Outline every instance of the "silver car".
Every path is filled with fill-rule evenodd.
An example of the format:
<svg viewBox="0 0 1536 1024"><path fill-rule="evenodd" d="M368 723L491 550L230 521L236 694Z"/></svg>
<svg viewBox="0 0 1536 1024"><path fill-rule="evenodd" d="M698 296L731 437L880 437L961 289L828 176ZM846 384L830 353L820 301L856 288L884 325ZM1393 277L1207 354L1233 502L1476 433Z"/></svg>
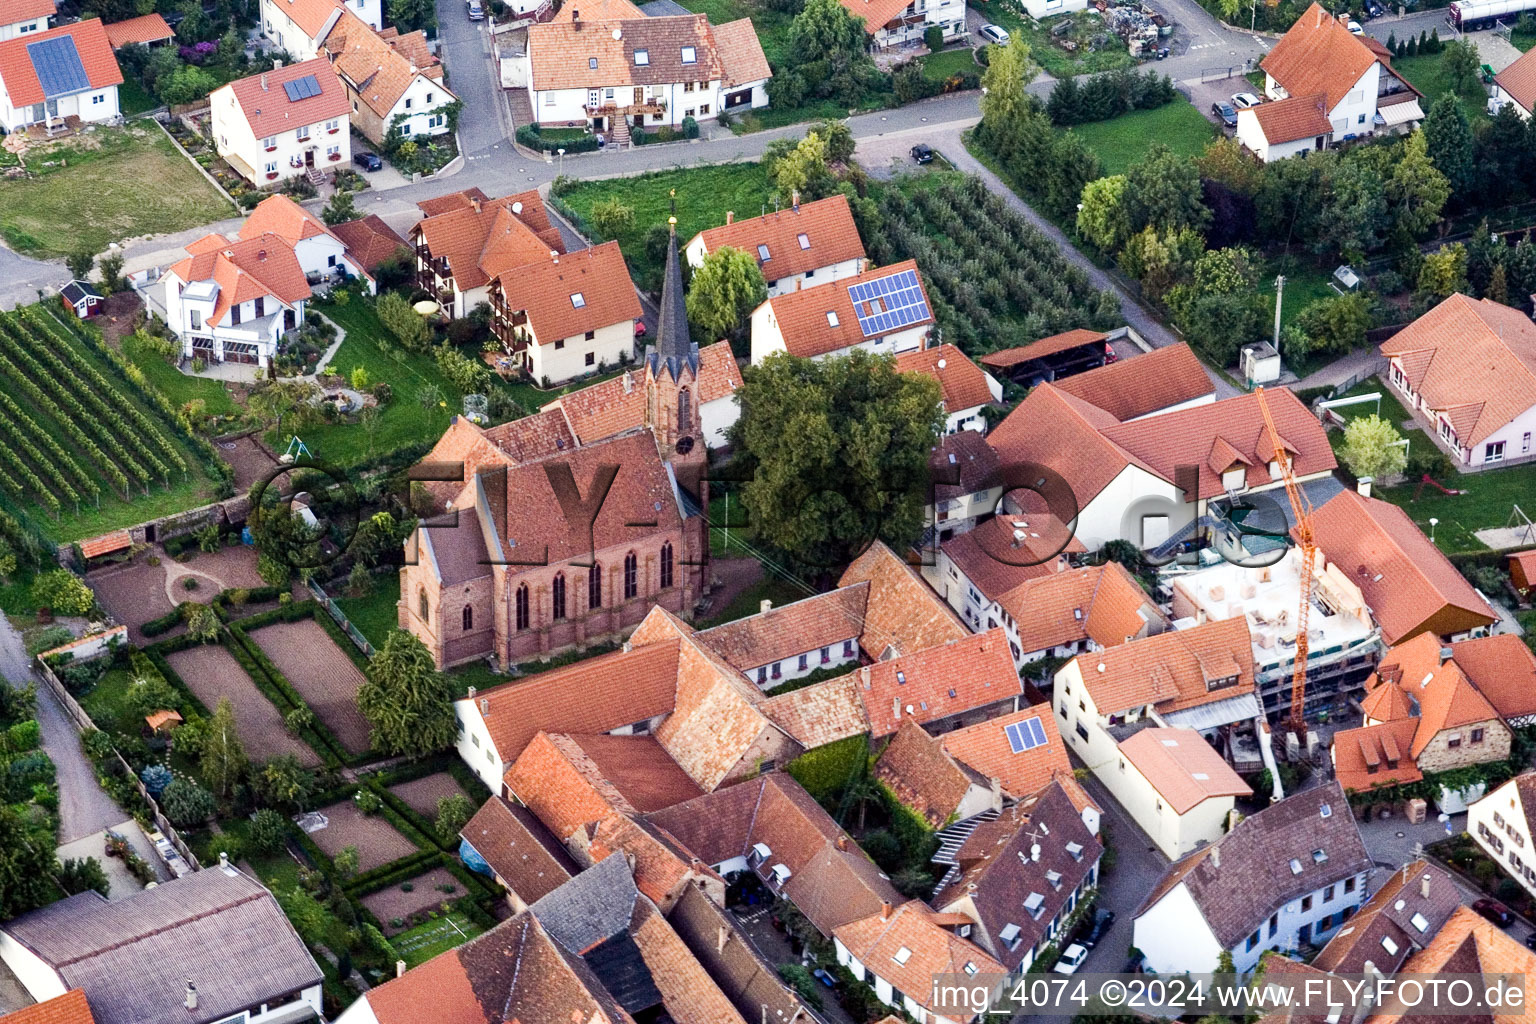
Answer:
<svg viewBox="0 0 1536 1024"><path fill-rule="evenodd" d="M467 0L468 18L473 21L484 20L484 8L481 0Z"/></svg>
<svg viewBox="0 0 1536 1024"><path fill-rule="evenodd" d="M1006 29L995 24L985 24L978 31L980 36L988 42L998 45L1007 45L1010 40L1010 36Z"/></svg>

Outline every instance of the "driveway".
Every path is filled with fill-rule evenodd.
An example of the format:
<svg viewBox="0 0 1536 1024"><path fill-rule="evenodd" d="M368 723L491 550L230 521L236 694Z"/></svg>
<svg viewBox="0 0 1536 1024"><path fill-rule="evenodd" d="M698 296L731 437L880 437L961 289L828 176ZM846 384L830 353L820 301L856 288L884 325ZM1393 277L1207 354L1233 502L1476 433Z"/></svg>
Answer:
<svg viewBox="0 0 1536 1024"><path fill-rule="evenodd" d="M469 21L464 0L437 0L440 56L448 71L448 84L464 104L458 125L460 144L467 161L490 156L499 149L501 154L510 154L510 115L499 84L499 71L491 59L491 43L486 21ZM434 194L446 191L439 183Z"/></svg>
<svg viewBox="0 0 1536 1024"><path fill-rule="evenodd" d="M9 309L36 301L38 290L58 289L69 282L70 275L62 263L41 261L23 256L0 244L0 309Z"/></svg>

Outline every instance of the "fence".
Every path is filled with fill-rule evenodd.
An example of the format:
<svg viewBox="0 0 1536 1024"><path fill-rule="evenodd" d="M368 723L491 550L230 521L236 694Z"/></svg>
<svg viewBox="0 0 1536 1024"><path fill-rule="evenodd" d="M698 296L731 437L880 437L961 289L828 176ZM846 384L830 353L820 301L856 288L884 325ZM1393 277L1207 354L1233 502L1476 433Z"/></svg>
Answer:
<svg viewBox="0 0 1536 1024"><path fill-rule="evenodd" d="M364 655L371 658L375 652L374 647L350 622L344 613L318 582L310 579L308 586L313 596L325 609Z"/></svg>
<svg viewBox="0 0 1536 1024"><path fill-rule="evenodd" d="M112 755L120 765L126 777L130 779L149 808L155 825L194 871L202 869L200 862L161 810L157 802L129 763L114 749ZM78 703L48 665L39 657L34 660L34 672L52 692L80 732L98 729L89 715Z"/></svg>

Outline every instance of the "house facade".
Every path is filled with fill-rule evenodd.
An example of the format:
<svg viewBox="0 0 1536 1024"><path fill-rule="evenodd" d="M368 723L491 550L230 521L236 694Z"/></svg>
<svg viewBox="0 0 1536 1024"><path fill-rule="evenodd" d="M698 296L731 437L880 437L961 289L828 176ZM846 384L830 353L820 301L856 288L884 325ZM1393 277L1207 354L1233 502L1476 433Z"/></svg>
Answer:
<svg viewBox="0 0 1536 1024"><path fill-rule="evenodd" d="M425 216L410 229L410 243L416 255L417 285L430 292L449 317L465 317L481 303L489 303L491 282L501 274L523 266L549 261L566 251L558 229L551 224L539 193L530 191L492 199L476 188L435 198L418 204Z"/></svg>
<svg viewBox="0 0 1536 1024"><path fill-rule="evenodd" d="M56 13L55 0L16 0L4 14L0 16L0 42L23 35L31 35L47 31L49 21Z"/></svg>
<svg viewBox="0 0 1536 1024"><path fill-rule="evenodd" d="M294 176L329 173L347 166L350 160L349 99L330 62L321 57L250 76L214 90L210 97L212 131L219 155L247 180L260 187Z"/></svg>
<svg viewBox="0 0 1536 1024"><path fill-rule="evenodd" d="M322 219L310 213L287 195L275 194L265 199L254 208L240 229L241 238L252 238L267 234L277 235L290 245L307 281L313 286L347 277L358 277L368 283L370 292L375 290L374 282L366 267L352 255L345 244Z"/></svg>
<svg viewBox="0 0 1536 1024"><path fill-rule="evenodd" d="M319 55L327 35L344 14L350 14L377 32L384 29L383 0L260 0L261 34L297 61L307 61Z"/></svg>
<svg viewBox="0 0 1536 1024"><path fill-rule="evenodd" d="M788 207L753 218L736 219L734 211L727 211L725 224L696 234L683 250L691 268L701 267L707 254L726 246L755 256L772 297L858 274L864 268L865 252L846 197L840 194L807 203L793 202Z"/></svg>
<svg viewBox="0 0 1536 1024"><path fill-rule="evenodd" d="M942 407L945 414L945 435L963 430L984 433L988 426L982 409L1002 401L1002 387L999 381L969 359L962 351L952 344L944 344L898 355L896 362L897 372L922 374L936 380L940 386Z"/></svg>
<svg viewBox="0 0 1536 1024"><path fill-rule="evenodd" d="M1181 728L1151 727L1136 732L1120 742L1118 762L1094 773L1169 860L1177 860L1204 844L1216 841L1225 833L1234 813L1235 798L1250 796L1253 792L1197 731Z"/></svg>
<svg viewBox="0 0 1536 1024"><path fill-rule="evenodd" d="M270 367L283 334L301 325L311 289L292 246L276 234L265 233L235 242L214 234L188 245L189 256L169 268L163 276L167 325L182 340L182 358L217 362L238 362Z"/></svg>
<svg viewBox="0 0 1536 1024"><path fill-rule="evenodd" d="M452 130L447 110L458 98L445 84L443 64L431 52L421 29L401 36L393 27L381 34L349 10L326 32L321 52L330 59L350 99L352 125L375 145L383 145L392 129L407 140L443 135Z"/></svg>
<svg viewBox="0 0 1536 1024"><path fill-rule="evenodd" d="M8 133L41 123L62 123L62 119L76 117L83 122L111 121L120 115L118 88L124 80L101 20L90 19L47 30L47 14L40 15L5 26L9 36L0 31L0 120L0 128Z"/></svg>
<svg viewBox="0 0 1536 1024"><path fill-rule="evenodd" d="M979 522L997 511L1003 496L1003 484L997 455L978 432L964 429L944 437L929 458L931 498L927 513L928 527L925 532L924 545L942 544L975 528Z"/></svg>
<svg viewBox="0 0 1536 1024"><path fill-rule="evenodd" d="M922 1024L964 1024L982 1018L982 1013L948 1007L938 999L934 978L945 974L987 978L990 996L1002 995L1004 967L975 944L953 932L944 919L917 899L895 907L883 906L879 914L845 925L834 932L834 948L838 963L873 991L880 1001Z"/></svg>
<svg viewBox="0 0 1536 1024"><path fill-rule="evenodd" d="M1506 781L1468 807L1467 832L1495 863L1527 892L1536 895L1536 772L1528 771Z"/></svg>
<svg viewBox="0 0 1536 1024"><path fill-rule="evenodd" d="M852 17L862 20L871 46L878 49L889 49L916 41L921 43L927 28L940 27L946 41L966 35L966 6L962 0L841 0L843 6Z"/></svg>
<svg viewBox="0 0 1536 1024"><path fill-rule="evenodd" d="M836 357L860 349L881 355L898 355L923 349L936 322L916 262L909 260L886 267L868 270L851 277L769 298L751 314L751 361L755 366L778 351L805 358Z"/></svg>

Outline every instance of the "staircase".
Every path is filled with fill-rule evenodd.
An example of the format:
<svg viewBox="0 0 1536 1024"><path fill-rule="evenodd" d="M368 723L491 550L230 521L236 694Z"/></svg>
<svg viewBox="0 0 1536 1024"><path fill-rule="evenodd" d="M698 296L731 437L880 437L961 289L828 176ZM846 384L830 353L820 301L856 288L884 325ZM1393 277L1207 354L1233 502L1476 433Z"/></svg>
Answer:
<svg viewBox="0 0 1536 1024"><path fill-rule="evenodd" d="M306 176L309 182L318 189L324 185L326 180L325 174L318 167L310 167L307 171Z"/></svg>
<svg viewBox="0 0 1536 1024"><path fill-rule="evenodd" d="M631 147L631 137L630 128L625 117L620 115L613 118L613 124L610 134L611 147L616 150L627 149Z"/></svg>
<svg viewBox="0 0 1536 1024"><path fill-rule="evenodd" d="M948 865L948 870L934 889L935 894L941 891L958 877L961 870L957 862L957 856L960 849L981 823L996 820L999 816L999 810L990 809L974 816L944 828L935 834L940 842L939 848L931 859L933 863Z"/></svg>

